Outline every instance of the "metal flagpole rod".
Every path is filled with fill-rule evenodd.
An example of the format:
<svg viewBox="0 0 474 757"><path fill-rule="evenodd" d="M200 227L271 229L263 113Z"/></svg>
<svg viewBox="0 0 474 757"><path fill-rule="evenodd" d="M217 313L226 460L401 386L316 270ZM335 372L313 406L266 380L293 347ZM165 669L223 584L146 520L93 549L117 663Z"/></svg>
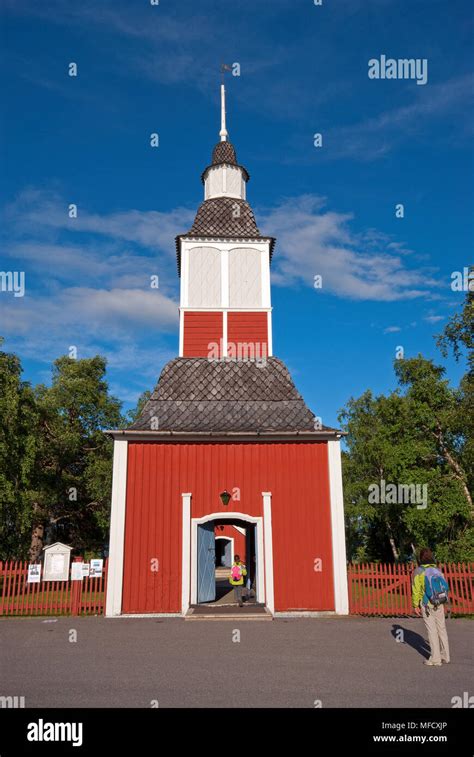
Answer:
<svg viewBox="0 0 474 757"><path fill-rule="evenodd" d="M228 133L226 127L226 115L225 92L225 86L224 82L225 72L232 71L232 67L226 64L221 64L221 76L222 80L221 85L221 129L219 133L221 141L227 141Z"/></svg>

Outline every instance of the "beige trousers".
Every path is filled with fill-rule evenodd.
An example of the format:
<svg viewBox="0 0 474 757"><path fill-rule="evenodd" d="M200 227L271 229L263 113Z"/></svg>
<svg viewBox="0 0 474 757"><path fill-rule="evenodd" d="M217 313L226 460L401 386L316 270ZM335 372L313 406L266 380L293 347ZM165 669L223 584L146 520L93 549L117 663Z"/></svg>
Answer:
<svg viewBox="0 0 474 757"><path fill-rule="evenodd" d="M434 609L430 603L427 609L422 605L422 615L428 635L431 653L430 658L431 661L437 663L443 660L449 662L450 658L449 645L445 621L445 613L443 604Z"/></svg>

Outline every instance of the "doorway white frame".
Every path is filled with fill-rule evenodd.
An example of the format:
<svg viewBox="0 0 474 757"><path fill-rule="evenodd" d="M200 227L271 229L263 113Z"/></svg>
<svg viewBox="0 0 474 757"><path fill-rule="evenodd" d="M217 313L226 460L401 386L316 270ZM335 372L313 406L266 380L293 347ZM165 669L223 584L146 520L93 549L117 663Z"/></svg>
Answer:
<svg viewBox="0 0 474 757"><path fill-rule="evenodd" d="M223 540L230 541L231 543L231 563L235 562L234 561L235 548L234 541L234 537L226 536L215 536L215 540Z"/></svg>
<svg viewBox="0 0 474 757"><path fill-rule="evenodd" d="M240 520L255 524L256 528L256 537L255 541L256 547L257 577L256 587L257 591L256 601L265 603L265 573L267 570L264 542L263 517L255 517L244 513L236 512L229 512L228 514L220 512L215 512L199 518L191 518L191 547L189 556L190 562L190 573L191 579L190 584L190 604L197 604L197 542L198 526L209 521L216 520L224 521L229 520ZM183 603L183 611L186 612L189 606L185 607L185 603ZM273 573L271 576L271 582L273 585Z"/></svg>

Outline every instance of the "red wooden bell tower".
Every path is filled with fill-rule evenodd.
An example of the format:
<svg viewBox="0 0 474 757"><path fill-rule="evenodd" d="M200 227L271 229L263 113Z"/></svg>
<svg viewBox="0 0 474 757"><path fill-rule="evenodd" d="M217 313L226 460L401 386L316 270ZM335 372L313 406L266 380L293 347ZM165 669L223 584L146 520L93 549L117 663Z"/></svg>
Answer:
<svg viewBox="0 0 474 757"><path fill-rule="evenodd" d="M347 614L348 603L340 442L341 431L322 425L298 391L284 362L273 355L270 280L270 266L275 240L260 233L246 195L249 172L239 164L226 130L224 86L221 87L221 138L213 151L211 163L203 172L204 198L190 230L175 239L180 280L180 353L163 367L159 380L140 413L128 428L109 431L114 438L114 460L106 614L189 614L210 599L215 578L215 529L219 526L245 534L254 571L256 599L268 614L333 612ZM227 502L221 498L224 491L235 493Z"/></svg>

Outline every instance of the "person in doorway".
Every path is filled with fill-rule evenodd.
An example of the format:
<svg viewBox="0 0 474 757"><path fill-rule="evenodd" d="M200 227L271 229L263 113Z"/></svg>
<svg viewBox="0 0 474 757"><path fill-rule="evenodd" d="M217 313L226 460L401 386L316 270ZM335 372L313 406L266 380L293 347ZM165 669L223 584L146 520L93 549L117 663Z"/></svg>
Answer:
<svg viewBox="0 0 474 757"><path fill-rule="evenodd" d="M239 555L235 555L233 564L231 568L231 572L229 580L234 589L235 598L238 603L239 607L243 607L242 590L244 582L244 578L247 574L246 566L241 561Z"/></svg>
<svg viewBox="0 0 474 757"><path fill-rule="evenodd" d="M423 617L428 636L431 653L429 659L424 661L425 666L440 666L444 663L450 663L449 645L445 621L445 614L444 605L447 601L449 588L447 582L442 573L436 566L431 549L425 548L420 550L419 565L412 576L412 602L416 616Z"/></svg>

